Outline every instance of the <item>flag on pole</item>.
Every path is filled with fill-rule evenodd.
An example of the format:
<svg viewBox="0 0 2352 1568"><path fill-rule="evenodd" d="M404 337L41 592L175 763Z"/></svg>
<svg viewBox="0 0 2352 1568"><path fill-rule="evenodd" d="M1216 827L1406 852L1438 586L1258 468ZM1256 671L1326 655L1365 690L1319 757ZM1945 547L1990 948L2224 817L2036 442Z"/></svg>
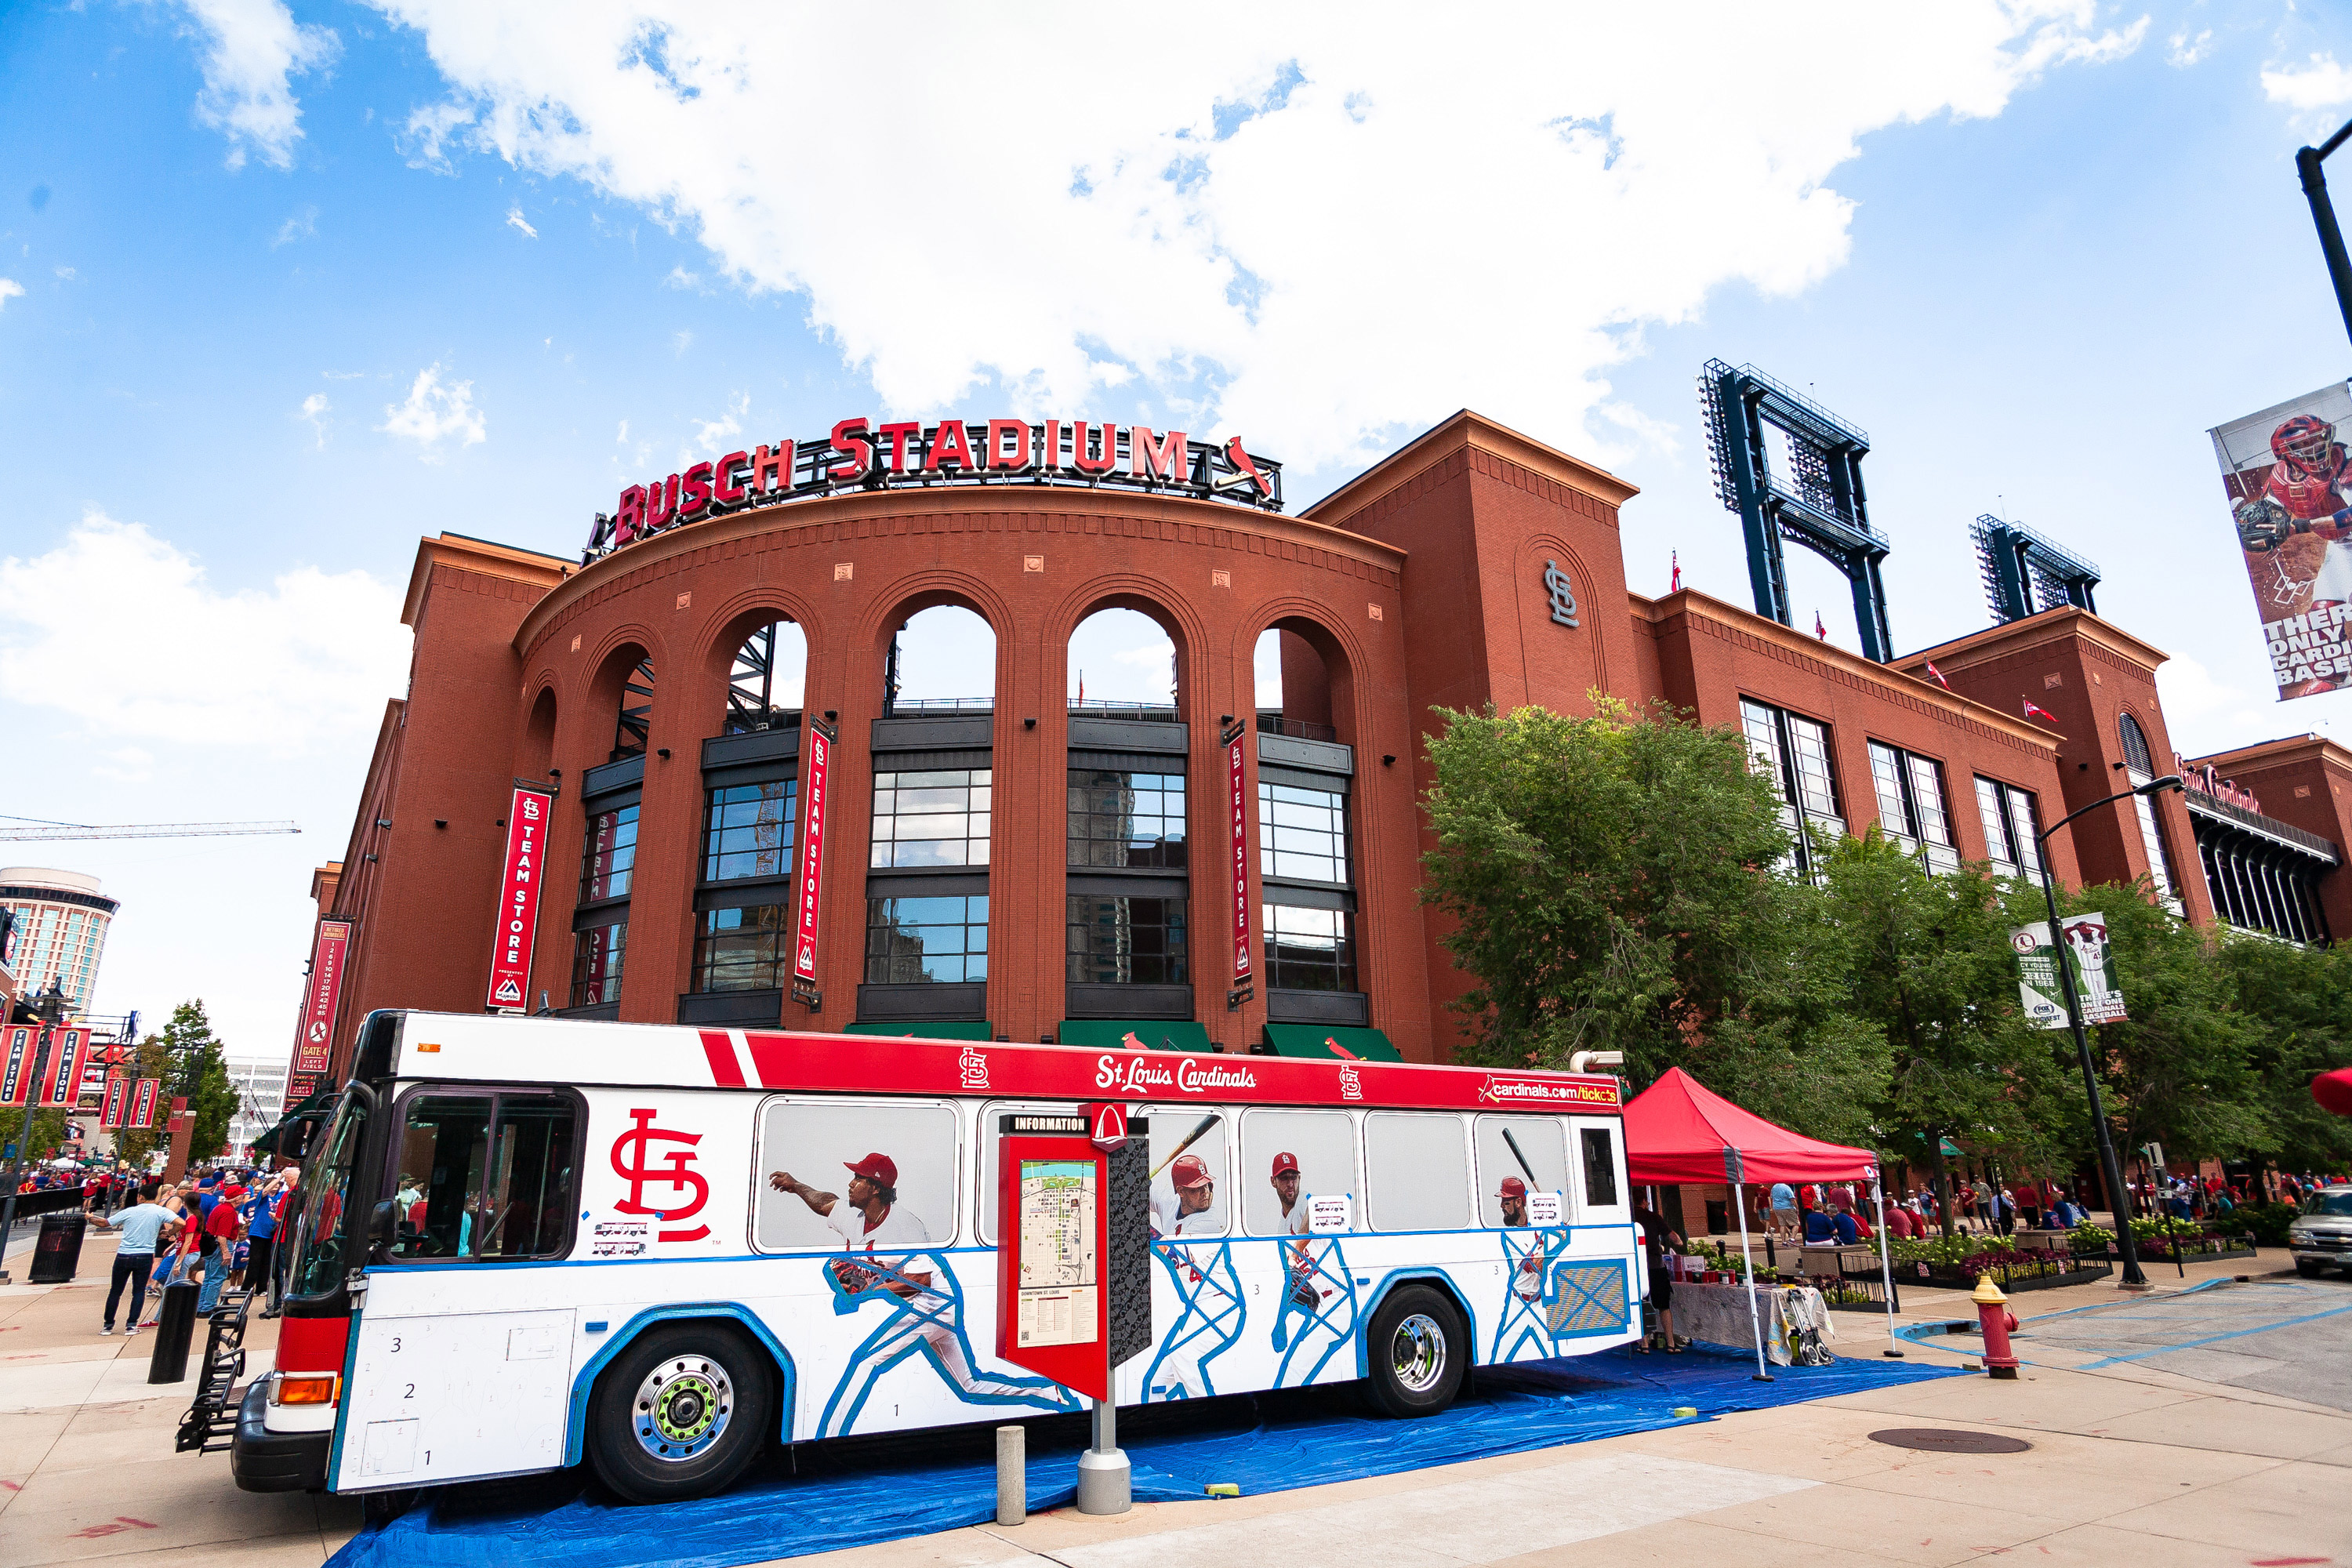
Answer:
<svg viewBox="0 0 2352 1568"><path fill-rule="evenodd" d="M1672 569L1669 593L1679 592L1681 584L1681 577L1678 561L1678 552L1670 552L1670 559Z"/></svg>
<svg viewBox="0 0 2352 1568"><path fill-rule="evenodd" d="M1816 625L1815 629L1817 637L1825 641L1828 634L1826 628L1820 613L1817 608L1816 615Z"/></svg>
<svg viewBox="0 0 2352 1568"><path fill-rule="evenodd" d="M1925 662L1927 676L1938 686L1948 690L1951 689L1948 682L1931 659Z"/></svg>
<svg viewBox="0 0 2352 1568"><path fill-rule="evenodd" d="M2039 718L2045 721L2053 727L2058 721L2054 715L2028 699L2023 700L2023 714L2029 718Z"/></svg>

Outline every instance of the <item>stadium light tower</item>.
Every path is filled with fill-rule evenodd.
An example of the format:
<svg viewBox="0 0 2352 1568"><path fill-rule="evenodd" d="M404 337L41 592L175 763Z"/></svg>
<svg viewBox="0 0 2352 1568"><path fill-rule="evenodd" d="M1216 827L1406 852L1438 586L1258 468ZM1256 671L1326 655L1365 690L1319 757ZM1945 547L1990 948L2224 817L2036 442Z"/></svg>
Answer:
<svg viewBox="0 0 2352 1568"><path fill-rule="evenodd" d="M2295 161L2302 186L2309 204L2347 336L2352 338L2352 257L2347 257L2346 244L2336 220L2322 168L2322 162L2352 136L2352 122L2347 122L2316 148L2306 145L2298 151Z"/></svg>

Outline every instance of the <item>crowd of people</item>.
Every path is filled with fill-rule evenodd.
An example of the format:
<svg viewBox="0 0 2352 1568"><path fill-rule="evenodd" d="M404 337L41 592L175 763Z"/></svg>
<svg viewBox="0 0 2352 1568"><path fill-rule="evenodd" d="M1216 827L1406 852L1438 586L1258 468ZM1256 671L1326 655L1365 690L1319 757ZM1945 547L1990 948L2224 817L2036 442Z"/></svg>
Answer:
<svg viewBox="0 0 2352 1568"><path fill-rule="evenodd" d="M249 1289L261 1298L264 1317L277 1316L280 1280L278 1239L290 1228L299 1189L299 1171L291 1168L271 1174L244 1167L206 1172L176 1185L151 1178L122 1192L123 1202L110 1208L93 1206L94 1223L120 1237L99 1331L110 1336L126 1289L130 1298L126 1333L154 1327L157 1319L145 1314L151 1288L160 1312L163 1287L186 1279L199 1283L198 1312L209 1313L227 1289Z"/></svg>

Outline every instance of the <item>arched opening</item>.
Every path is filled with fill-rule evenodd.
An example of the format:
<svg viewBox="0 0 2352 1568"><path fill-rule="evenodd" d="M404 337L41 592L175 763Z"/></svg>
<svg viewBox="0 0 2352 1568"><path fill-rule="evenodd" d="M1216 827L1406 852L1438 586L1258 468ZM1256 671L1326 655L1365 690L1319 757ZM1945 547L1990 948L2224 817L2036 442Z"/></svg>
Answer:
<svg viewBox="0 0 2352 1568"><path fill-rule="evenodd" d="M557 700L553 689L541 690L533 703L518 752L516 770L519 776L533 780L547 780L554 764L554 752L557 714Z"/></svg>
<svg viewBox="0 0 2352 1568"><path fill-rule="evenodd" d="M938 605L917 613L901 625L891 639L883 672L885 717L928 711L992 710L997 637L987 621L972 610L957 605Z"/></svg>
<svg viewBox="0 0 2352 1568"><path fill-rule="evenodd" d="M766 610L742 617L728 629L711 656L730 647L726 703L718 735L700 752L704 806L693 902L688 990L678 1005L681 1024L775 1023L789 980L800 798L799 772L806 659L806 635L796 622Z"/></svg>
<svg viewBox="0 0 2352 1568"><path fill-rule="evenodd" d="M1191 900L1189 897L1186 731L1176 727L1182 710L1181 665L1175 641L1157 619L1135 608L1108 607L1087 616L1072 632L1067 653L1070 736L1067 760L1066 971L1067 1016L1077 1020L1190 1020L1193 1017ZM1161 1036L1139 1029L1140 1037L1156 1042Z"/></svg>
<svg viewBox="0 0 2352 1568"><path fill-rule="evenodd" d="M648 747L654 693L655 671L650 657L642 655L623 679L618 700L614 742L607 761L614 762L645 754Z"/></svg>
<svg viewBox="0 0 2352 1568"><path fill-rule="evenodd" d="M1349 710L1349 673L1341 646L1328 629L1295 616L1276 623L1259 636L1253 652L1259 698L1257 790L1262 973L1269 1026L1357 1026L1370 1025L1368 992L1359 950L1359 899L1353 835L1357 769L1354 748L1342 742Z"/></svg>
<svg viewBox="0 0 2352 1568"><path fill-rule="evenodd" d="M1298 631L1276 626L1261 632L1254 649L1254 675L1256 690L1257 727L1260 732L1325 742L1336 741L1339 736L1334 722L1331 674L1317 641Z"/></svg>
<svg viewBox="0 0 2352 1568"><path fill-rule="evenodd" d="M2177 915L2185 912L2178 889L2178 879L2151 797L2136 794L2132 801L2149 867L2150 879L2159 902ZM2127 781L2137 789L2152 782L2155 776L2153 753L2143 729L2134 716L2126 711L2118 719L2119 738Z"/></svg>
<svg viewBox="0 0 2352 1568"><path fill-rule="evenodd" d="M623 984L643 789L643 761L649 740L654 688L651 655L645 647L630 644L610 654L591 688L591 713L602 709L615 714L614 742L605 765L588 769L580 782L579 804L584 816L582 857L573 918L574 943L569 995L570 1010L585 1016L615 1017ZM638 758L635 767L613 767Z"/></svg>

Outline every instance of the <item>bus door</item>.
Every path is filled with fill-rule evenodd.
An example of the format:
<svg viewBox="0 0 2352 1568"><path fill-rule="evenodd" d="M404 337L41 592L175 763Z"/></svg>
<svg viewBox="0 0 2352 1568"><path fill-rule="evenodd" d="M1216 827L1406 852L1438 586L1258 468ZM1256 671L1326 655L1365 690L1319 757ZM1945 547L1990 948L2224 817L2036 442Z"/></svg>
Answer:
<svg viewBox="0 0 2352 1568"><path fill-rule="evenodd" d="M339 1492L394 1489L550 1469L562 1465L576 1313L528 1294L547 1274L507 1266L563 1258L571 1248L578 1204L578 1150L585 1112L577 1097L565 1093L427 1087L410 1090L395 1104L383 1199L368 1217L369 1265L364 1304L357 1315L351 1377L332 1488Z"/></svg>

